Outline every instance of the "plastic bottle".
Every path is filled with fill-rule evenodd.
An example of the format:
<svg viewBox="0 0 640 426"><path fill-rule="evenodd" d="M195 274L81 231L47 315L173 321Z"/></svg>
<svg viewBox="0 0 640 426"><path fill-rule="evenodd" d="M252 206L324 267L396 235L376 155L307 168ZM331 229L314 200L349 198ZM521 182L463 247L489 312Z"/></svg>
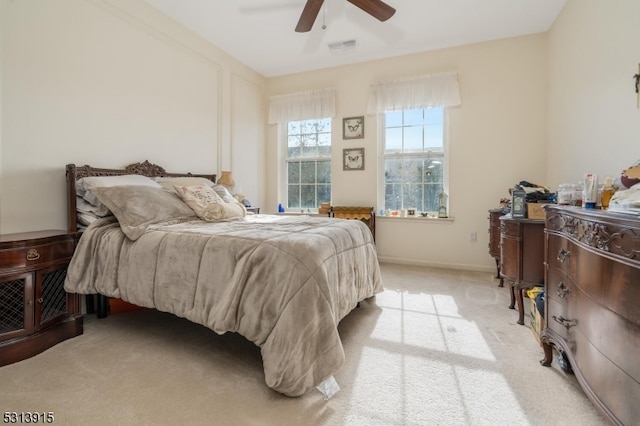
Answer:
<svg viewBox="0 0 640 426"><path fill-rule="evenodd" d="M613 180L611 176L606 176L604 182L602 190L601 199L601 208L606 209L609 207L610 201L616 190L613 184Z"/></svg>
<svg viewBox="0 0 640 426"><path fill-rule="evenodd" d="M583 191L584 190L584 186L582 182L578 182L574 187L573 195L571 204L575 206L578 206L585 207L584 203L585 199L585 197Z"/></svg>
<svg viewBox="0 0 640 426"><path fill-rule="evenodd" d="M568 205L572 204L573 193L574 189L574 185L572 184L565 183L559 185L557 196L557 205Z"/></svg>

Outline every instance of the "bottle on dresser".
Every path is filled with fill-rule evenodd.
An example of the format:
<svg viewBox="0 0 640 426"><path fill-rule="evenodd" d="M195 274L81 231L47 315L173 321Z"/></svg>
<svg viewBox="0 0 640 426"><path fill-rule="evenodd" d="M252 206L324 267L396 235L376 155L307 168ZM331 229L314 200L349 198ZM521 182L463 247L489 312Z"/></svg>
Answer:
<svg viewBox="0 0 640 426"><path fill-rule="evenodd" d="M613 185L613 180L611 176L606 176L602 187L601 196L601 207L606 210L609 206L610 201L612 197L616 191L615 187Z"/></svg>

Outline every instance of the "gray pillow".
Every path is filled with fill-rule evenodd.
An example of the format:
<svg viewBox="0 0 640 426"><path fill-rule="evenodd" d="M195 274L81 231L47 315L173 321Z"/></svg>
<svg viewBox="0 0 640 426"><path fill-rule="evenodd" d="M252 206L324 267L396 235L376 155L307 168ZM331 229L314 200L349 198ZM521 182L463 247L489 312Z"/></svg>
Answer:
<svg viewBox="0 0 640 426"><path fill-rule="evenodd" d="M117 186L96 188L92 190L101 203L107 206L117 219L122 230L129 239L136 240L146 231L149 225L163 223L175 223L198 218L193 210L188 206L175 194L162 189L148 186L128 185L124 186Z"/></svg>

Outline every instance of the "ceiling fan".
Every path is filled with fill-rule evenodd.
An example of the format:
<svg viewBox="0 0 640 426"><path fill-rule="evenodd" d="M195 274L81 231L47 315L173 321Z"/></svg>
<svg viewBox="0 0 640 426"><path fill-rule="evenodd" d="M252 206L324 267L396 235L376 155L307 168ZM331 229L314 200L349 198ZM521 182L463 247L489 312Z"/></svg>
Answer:
<svg viewBox="0 0 640 426"><path fill-rule="evenodd" d="M380 0L346 0L358 7L380 21L384 22L390 18L395 14L396 10L382 1ZM310 31L325 0L307 0L295 30L297 32L306 32Z"/></svg>

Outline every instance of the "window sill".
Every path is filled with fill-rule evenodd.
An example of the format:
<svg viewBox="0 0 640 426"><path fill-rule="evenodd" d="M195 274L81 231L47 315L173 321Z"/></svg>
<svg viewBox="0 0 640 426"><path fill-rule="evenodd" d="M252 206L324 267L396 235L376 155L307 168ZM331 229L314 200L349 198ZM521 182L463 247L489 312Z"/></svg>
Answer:
<svg viewBox="0 0 640 426"><path fill-rule="evenodd" d="M418 223L428 223L435 224L437 223L442 224L449 223L449 224L454 222L454 218L452 217L445 218L431 217L416 216L410 217L392 216L388 216L376 216L376 221L380 220L385 221L411 222Z"/></svg>

